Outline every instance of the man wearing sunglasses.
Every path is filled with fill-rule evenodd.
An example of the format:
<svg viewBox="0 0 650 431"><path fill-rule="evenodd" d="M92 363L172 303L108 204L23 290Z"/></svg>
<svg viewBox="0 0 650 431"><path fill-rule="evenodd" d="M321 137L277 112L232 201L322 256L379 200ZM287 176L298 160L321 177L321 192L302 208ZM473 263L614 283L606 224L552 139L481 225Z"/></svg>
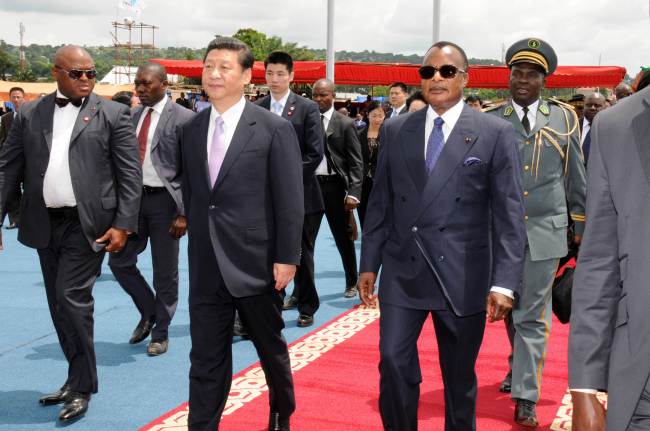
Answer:
<svg viewBox="0 0 650 431"><path fill-rule="evenodd" d="M567 254L567 229L570 217L574 221L575 243L579 245L585 222L585 172L580 145L579 121L571 106L540 98L546 77L554 72L558 59L551 46L541 39L528 38L513 44L506 53L506 61L510 70L510 84L511 102L493 108L489 113L510 122L516 129L519 154L522 164L520 174L524 187L523 194L526 211L525 219L527 234L525 265L522 291L506 323L513 350L510 360L511 369L499 390L510 393L516 403L515 422L533 428L538 424L535 407L540 395L541 378L552 316L551 303L552 286L559 260Z"/></svg>
<svg viewBox="0 0 650 431"><path fill-rule="evenodd" d="M474 367L485 329L486 313L490 321L502 320L511 308L514 296L519 289L523 264L525 236L523 201L515 134L511 124L471 109L463 103L463 90L467 82L468 59L461 47L449 42L438 42L429 49L420 70L422 91L429 107L392 119L384 124L382 147L363 229L359 287L361 300L369 307L376 302L372 296L377 273L382 267L378 298L381 306L380 329L380 408L384 429L406 431L417 429L420 374L417 341L424 322L432 315L439 347L445 399L445 430L472 431L476 429L476 404L477 382Z"/></svg>
<svg viewBox="0 0 650 431"><path fill-rule="evenodd" d="M86 412L91 395L97 392L97 376L93 337L93 304L92 289L105 253L118 251L125 245L128 233L137 231L142 179L137 143L127 106L100 98L92 92L96 74L92 58L82 47L68 45L59 49L55 55L52 73L57 83L57 91L21 107L0 153L0 217L5 215L8 195L22 178L24 182L23 209L18 236L19 242L38 251L50 313L62 349L68 364L67 380L57 392L39 398L42 405L64 404L58 417L62 422L78 418Z"/></svg>

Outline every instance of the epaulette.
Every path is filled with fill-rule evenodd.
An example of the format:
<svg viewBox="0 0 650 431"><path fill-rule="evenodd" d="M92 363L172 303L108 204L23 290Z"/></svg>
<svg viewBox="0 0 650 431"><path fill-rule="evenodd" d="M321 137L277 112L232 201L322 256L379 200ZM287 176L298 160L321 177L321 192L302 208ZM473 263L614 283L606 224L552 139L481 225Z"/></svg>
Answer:
<svg viewBox="0 0 650 431"><path fill-rule="evenodd" d="M503 106L508 104L508 101L497 104L495 104L483 109L482 111L485 112L490 112L494 110L496 110L502 107Z"/></svg>
<svg viewBox="0 0 650 431"><path fill-rule="evenodd" d="M547 99L545 99L548 103L552 104L565 108L572 110L574 110L574 107L571 105L565 102L559 100L553 97Z"/></svg>

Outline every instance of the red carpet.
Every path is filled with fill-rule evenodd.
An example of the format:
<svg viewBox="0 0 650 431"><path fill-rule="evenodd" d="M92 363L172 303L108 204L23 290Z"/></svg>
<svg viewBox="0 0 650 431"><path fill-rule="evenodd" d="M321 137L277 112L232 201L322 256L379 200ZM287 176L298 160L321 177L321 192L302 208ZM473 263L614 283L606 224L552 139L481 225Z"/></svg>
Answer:
<svg viewBox="0 0 650 431"><path fill-rule="evenodd" d="M292 419L292 429L300 431L317 431L381 430L381 422L378 410L378 313L374 310L355 309L293 344L291 348L298 409ZM509 397L498 392L498 387L507 370L507 356L510 349L503 322L488 324L477 366L479 389L477 412L479 430L519 430L512 420L514 407ZM539 430L569 430L571 425L565 419L570 416L570 406L565 396L567 387L567 348L568 326L554 322L543 377L543 391L537 410L540 423ZM266 429L268 414L268 397L260 369L254 366L236 376L221 426L221 430L262 431ZM430 319L426 322L420 341L420 357L423 379L419 416L421 430L442 430L444 418L443 392L433 326ZM184 404L140 430L181 430L185 428L187 410Z"/></svg>

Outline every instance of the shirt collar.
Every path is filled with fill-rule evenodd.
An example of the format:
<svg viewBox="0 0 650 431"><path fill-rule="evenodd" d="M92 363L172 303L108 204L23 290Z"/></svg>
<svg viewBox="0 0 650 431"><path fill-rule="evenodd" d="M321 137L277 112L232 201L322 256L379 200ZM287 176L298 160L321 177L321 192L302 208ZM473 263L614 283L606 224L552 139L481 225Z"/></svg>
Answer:
<svg viewBox="0 0 650 431"><path fill-rule="evenodd" d="M329 121L330 121L334 111L334 105L332 105L329 110L328 110L320 115L322 115Z"/></svg>
<svg viewBox="0 0 650 431"><path fill-rule="evenodd" d="M464 102L461 97L457 103L441 115L437 114L429 104L427 111L427 115L426 122L433 122L434 118L441 117L443 120L445 125L451 130L452 130L459 119L462 113L464 106Z"/></svg>
<svg viewBox="0 0 650 431"><path fill-rule="evenodd" d="M160 115L162 112L167 102L167 96L165 95L161 100L154 105L149 107L144 107L145 109L149 108L153 109L156 113Z"/></svg>
<svg viewBox="0 0 650 431"><path fill-rule="evenodd" d="M58 88L57 87L56 96L58 98L70 99L68 97L62 94ZM76 107L73 105L71 104L67 106L72 106L76 109L80 109L82 107L85 100L85 97L81 99L82 101L82 105L78 107Z"/></svg>
<svg viewBox="0 0 650 431"><path fill-rule="evenodd" d="M583 117L583 130L585 126L590 126L590 124L589 120L585 117Z"/></svg>
<svg viewBox="0 0 650 431"><path fill-rule="evenodd" d="M221 114L217 111L213 104L211 107L211 112L210 119L211 125L218 117L222 117L226 128L235 127L241 116L245 107L246 101L243 95L237 103Z"/></svg>
<svg viewBox="0 0 650 431"><path fill-rule="evenodd" d="M392 107L393 111L397 112L401 112L406 106L406 104L401 105L400 107L396 108Z"/></svg>
<svg viewBox="0 0 650 431"><path fill-rule="evenodd" d="M287 90L286 94L283 96L278 100L276 100L271 94L271 101L272 99L271 105L275 102L279 103L282 107L286 106L290 92L290 90Z"/></svg>
<svg viewBox="0 0 650 431"><path fill-rule="evenodd" d="M539 99L534 102L528 106L528 111L536 114L540 101ZM523 107L519 105L513 100L512 99L512 104L517 113L520 117L523 117Z"/></svg>

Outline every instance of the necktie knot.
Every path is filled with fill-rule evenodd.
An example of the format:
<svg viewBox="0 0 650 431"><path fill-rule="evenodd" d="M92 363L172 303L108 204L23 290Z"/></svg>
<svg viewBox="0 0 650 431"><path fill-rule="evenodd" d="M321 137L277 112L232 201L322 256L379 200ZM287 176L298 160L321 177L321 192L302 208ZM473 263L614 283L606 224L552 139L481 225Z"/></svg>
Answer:
<svg viewBox="0 0 650 431"><path fill-rule="evenodd" d="M441 128L444 122L444 120L440 117L438 117L434 119L434 126L437 128Z"/></svg>
<svg viewBox="0 0 650 431"><path fill-rule="evenodd" d="M72 99L60 97L56 97L55 102L58 107L63 108L66 106L70 103L74 106L77 107L81 106L82 102L82 99Z"/></svg>
<svg viewBox="0 0 650 431"><path fill-rule="evenodd" d="M275 101L273 101L272 106L273 108L273 112L278 115L280 115L282 112L282 106L279 102Z"/></svg>
<svg viewBox="0 0 650 431"><path fill-rule="evenodd" d="M223 129L224 123L223 118L220 116L219 116L215 119L215 123L216 127L220 129L220 130Z"/></svg>

